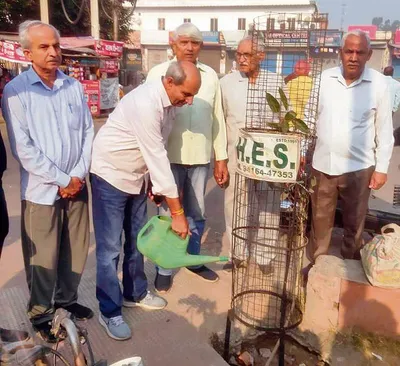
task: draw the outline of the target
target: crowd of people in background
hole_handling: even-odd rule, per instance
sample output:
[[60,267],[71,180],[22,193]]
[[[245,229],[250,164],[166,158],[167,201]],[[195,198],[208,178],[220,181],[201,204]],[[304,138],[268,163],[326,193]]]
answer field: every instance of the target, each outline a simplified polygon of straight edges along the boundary
[[[122,308],[141,307],[154,310],[163,309],[168,303],[159,295],[171,290],[174,280],[170,270],[157,268],[154,286],[157,293],[149,292],[143,257],[137,248],[137,234],[147,219],[147,198],[157,203],[160,214],[172,216],[172,228],[182,239],[190,235],[188,250],[189,254],[199,254],[206,222],[204,197],[210,166],[217,184],[224,191],[226,228],[229,240],[232,230],[234,195],[233,179],[236,163],[235,145],[239,129],[246,126],[246,95],[265,71],[260,66],[268,50],[253,45],[251,36],[239,42],[236,54],[236,70],[219,80],[214,70],[197,60],[203,44],[202,34],[194,24],[186,23],[176,28],[171,42],[174,58],[151,69],[146,82],[124,96],[95,137],[92,119],[79,82],[60,72],[61,54],[59,32],[53,26],[37,21],[26,21],[20,25],[20,41],[26,57],[32,64],[31,68],[7,83],[3,91],[2,107],[12,154],[21,167],[21,238],[27,283],[29,288],[28,315],[33,327],[46,342],[56,342],[50,324],[56,308],[66,308],[78,321],[93,318],[94,311],[78,303],[78,288],[85,265],[89,246],[88,184],[91,184],[97,267],[96,294],[100,309],[99,322],[112,339],[128,340],[132,333],[122,314]],[[392,79],[393,69],[385,68],[385,76],[365,66],[372,53],[368,35],[357,30],[344,36],[340,52],[341,66],[324,71],[321,77],[316,146],[312,166],[317,184],[312,193],[312,226],[308,251],[312,266],[318,256],[328,253],[336,205],[339,196],[344,203],[344,234],[342,252],[344,258],[358,259],[370,191],[385,185],[393,144],[392,112],[398,109],[400,98],[398,82]],[[286,88],[294,110],[302,119],[312,85],[308,60],[299,60],[292,74],[284,80],[273,72],[270,76]],[[203,265],[185,269],[196,278],[211,283],[218,281],[218,273]],[[8,231],[5,197],[1,186],[0,204],[1,221],[0,250]],[[6,166],[5,148],[1,142],[0,180]],[[117,275],[122,248],[122,289]],[[5,333],[9,337],[26,338],[26,333]],[[231,260],[224,268],[229,271],[236,263]],[[299,90],[307,91],[299,99]]]

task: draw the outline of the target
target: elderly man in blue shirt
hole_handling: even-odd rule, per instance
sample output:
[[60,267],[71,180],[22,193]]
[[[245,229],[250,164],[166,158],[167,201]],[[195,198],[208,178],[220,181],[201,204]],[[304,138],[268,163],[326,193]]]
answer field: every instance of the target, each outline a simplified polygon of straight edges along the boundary
[[93,122],[83,94],[82,87],[78,81],[63,74],[58,68],[61,61],[60,38],[58,31],[53,27],[39,21],[26,21],[20,25],[19,33],[21,44],[27,59],[32,62],[32,67],[8,83],[4,91],[2,103],[3,114],[6,121],[12,153],[20,164],[21,182],[21,239],[27,280],[30,293],[28,308],[28,315],[34,328],[45,341],[54,343],[55,339],[50,330],[54,309],[61,307],[69,311],[79,320],[87,319],[93,316],[93,311],[77,303],[77,291],[88,253],[89,233],[88,196],[85,180],[90,164],[93,135]]

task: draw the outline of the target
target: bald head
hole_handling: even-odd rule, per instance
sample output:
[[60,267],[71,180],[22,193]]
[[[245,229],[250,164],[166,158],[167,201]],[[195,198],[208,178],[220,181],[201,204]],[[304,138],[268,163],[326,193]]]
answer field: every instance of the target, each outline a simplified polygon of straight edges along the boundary
[[384,68],[383,73],[385,76],[389,76],[393,77],[394,73],[394,69],[393,66],[388,66]]
[[163,80],[163,83],[172,105],[181,107],[186,104],[192,105],[194,96],[198,93],[201,85],[201,75],[196,65],[189,61],[176,61],[171,63]]

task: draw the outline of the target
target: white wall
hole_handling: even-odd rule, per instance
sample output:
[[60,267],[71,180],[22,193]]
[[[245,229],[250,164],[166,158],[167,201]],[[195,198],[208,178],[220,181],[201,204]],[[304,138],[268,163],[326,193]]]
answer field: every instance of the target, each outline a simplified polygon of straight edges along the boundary
[[[140,18],[141,26],[135,26],[135,29],[146,30],[154,30],[158,29],[158,18],[165,18],[165,30],[173,30],[183,23],[184,18],[190,18],[192,23],[196,25],[201,31],[210,31],[210,18],[218,18],[218,31],[231,31],[238,30],[238,18],[246,18],[246,29],[249,29],[249,24],[253,23],[255,18],[269,12],[268,7],[248,7],[245,9],[237,7],[228,8],[224,7],[185,8],[184,7],[155,9],[149,8],[142,8],[138,7],[136,11],[136,18]],[[294,6],[289,9],[291,13],[311,13],[315,10],[312,6],[307,7]],[[288,8],[274,7],[273,12],[289,12]]]

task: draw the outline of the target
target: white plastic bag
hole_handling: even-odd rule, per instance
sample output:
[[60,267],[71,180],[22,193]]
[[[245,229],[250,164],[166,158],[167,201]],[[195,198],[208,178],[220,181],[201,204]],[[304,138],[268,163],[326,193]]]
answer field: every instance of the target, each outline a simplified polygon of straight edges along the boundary
[[361,249],[361,255],[363,267],[366,275],[370,283],[374,286],[393,289],[400,288],[400,227],[395,224],[391,224],[384,226],[381,230],[381,235],[377,235]]
[[131,357],[117,362],[112,364],[111,366],[144,366],[143,362],[141,357]]

